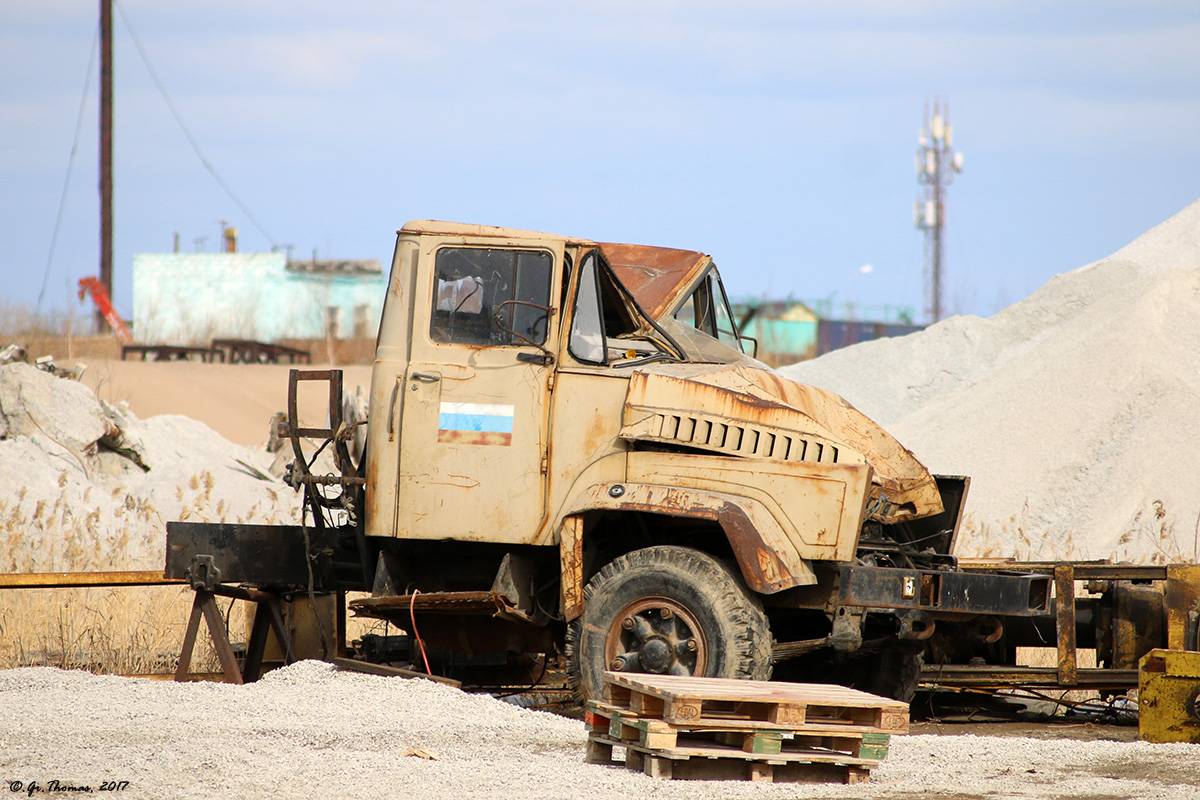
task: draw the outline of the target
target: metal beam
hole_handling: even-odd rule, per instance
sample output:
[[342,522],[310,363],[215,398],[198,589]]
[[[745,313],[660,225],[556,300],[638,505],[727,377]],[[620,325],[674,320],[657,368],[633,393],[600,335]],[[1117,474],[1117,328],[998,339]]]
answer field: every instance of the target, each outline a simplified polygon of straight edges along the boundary
[[957,564],[963,571],[988,573],[997,572],[1015,572],[1053,575],[1059,566],[1069,566],[1073,569],[1075,580],[1166,580],[1170,566],[1156,565],[1145,565],[1115,564],[1105,561],[1028,562],[1002,559],[959,559]]
[[1055,609],[1057,625],[1057,637],[1058,683],[1065,685],[1075,685],[1077,681],[1077,651],[1074,583],[1075,579],[1073,567],[1069,564],[1056,567],[1054,573],[1055,595]]
[[38,573],[0,574],[0,589],[11,588],[43,589],[50,588],[104,587],[130,586],[183,585],[184,581],[164,577],[162,571],[121,571],[113,572]]
[[920,674],[920,684],[953,687],[995,688],[1006,687],[1034,687],[1072,689],[1083,688],[1098,689],[1103,688],[1123,690],[1136,687],[1138,683],[1138,670],[1092,669],[1079,668],[1075,674],[1075,682],[1068,684],[1060,683],[1058,667],[1020,667],[952,665],[926,667]]

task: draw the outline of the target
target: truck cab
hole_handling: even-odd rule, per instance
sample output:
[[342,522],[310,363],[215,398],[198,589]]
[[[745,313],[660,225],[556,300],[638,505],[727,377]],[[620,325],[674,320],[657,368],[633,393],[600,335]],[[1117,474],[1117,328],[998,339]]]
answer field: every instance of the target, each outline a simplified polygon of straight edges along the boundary
[[[514,648],[560,647],[583,694],[593,696],[605,668],[753,678],[770,676],[776,634],[823,642],[833,634],[838,566],[856,562],[862,532],[946,514],[937,481],[892,437],[837,396],[787,380],[751,357],[753,344],[739,335],[713,259],[698,252],[593,241],[503,228],[417,220],[399,230],[372,378],[361,527],[377,568],[370,583],[377,597],[355,604],[358,613],[403,617],[396,609],[466,616],[466,595],[489,594],[479,613],[541,629],[542,637],[521,633]],[[862,614],[838,631],[851,650],[862,639]],[[488,626],[458,621],[450,642]]]

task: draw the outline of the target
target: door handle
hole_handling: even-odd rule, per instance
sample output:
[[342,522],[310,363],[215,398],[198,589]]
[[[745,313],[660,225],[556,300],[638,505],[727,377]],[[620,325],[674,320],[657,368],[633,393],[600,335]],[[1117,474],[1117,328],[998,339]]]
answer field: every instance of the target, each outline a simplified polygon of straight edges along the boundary
[[398,380],[392,391],[391,396],[390,408],[388,418],[388,441],[393,443],[395,435],[395,416],[398,396],[400,385],[400,381]]
[[412,380],[418,380],[430,382],[436,382],[441,380],[441,375],[414,372],[409,375]]

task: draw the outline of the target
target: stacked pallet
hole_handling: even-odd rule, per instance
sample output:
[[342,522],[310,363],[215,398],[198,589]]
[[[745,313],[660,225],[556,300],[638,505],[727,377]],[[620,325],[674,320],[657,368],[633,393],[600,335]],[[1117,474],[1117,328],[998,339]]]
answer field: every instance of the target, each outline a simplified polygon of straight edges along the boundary
[[606,672],[604,701],[587,701],[589,732],[587,761],[612,765],[615,748],[624,748],[624,766],[659,778],[796,782],[830,782],[855,783],[867,780],[871,769],[886,757],[891,734],[908,732],[908,704],[836,685],[783,683]]

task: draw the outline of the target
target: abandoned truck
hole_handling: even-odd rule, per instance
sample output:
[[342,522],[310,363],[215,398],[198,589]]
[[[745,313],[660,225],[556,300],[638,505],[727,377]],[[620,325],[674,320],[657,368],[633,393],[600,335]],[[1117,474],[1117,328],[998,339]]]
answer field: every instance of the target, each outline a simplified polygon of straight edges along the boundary
[[[973,574],[957,569],[951,551],[968,481],[932,475],[895,439],[837,395],[787,380],[753,358],[754,343],[739,335],[716,265],[703,253],[593,241],[493,227],[417,220],[400,229],[378,337],[362,456],[351,445],[356,429],[341,418],[341,372],[292,372],[287,427],[296,456],[287,479],[305,492],[306,520],[299,526],[170,523],[167,575],[247,583],[307,602],[319,593],[371,592],[349,604],[354,613],[387,620],[408,633],[397,650],[380,638],[374,645],[379,660],[402,661],[479,686],[522,685],[561,667],[583,697],[597,697],[605,670],[846,683],[902,699],[913,692],[926,642],[935,635],[994,641],[999,617],[1046,615],[1049,579],[1035,575]],[[306,380],[329,383],[329,427],[305,428],[297,420],[296,397]],[[318,475],[300,440],[316,436],[335,454],[336,472]]]

